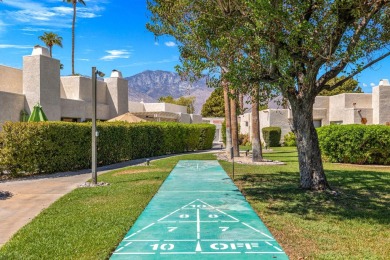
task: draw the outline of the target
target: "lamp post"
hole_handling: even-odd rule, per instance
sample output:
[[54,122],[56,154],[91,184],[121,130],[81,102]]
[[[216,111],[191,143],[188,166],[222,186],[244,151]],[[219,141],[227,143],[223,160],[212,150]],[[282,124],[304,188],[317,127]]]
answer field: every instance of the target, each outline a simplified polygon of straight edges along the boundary
[[97,109],[96,102],[97,97],[96,94],[97,84],[97,80],[96,78],[98,74],[100,77],[104,77],[104,73],[97,70],[96,71],[96,67],[92,67],[92,167],[91,165],[92,171],[92,178],[93,184],[97,184],[97,151],[96,138],[98,135],[98,133],[96,129],[96,113]]

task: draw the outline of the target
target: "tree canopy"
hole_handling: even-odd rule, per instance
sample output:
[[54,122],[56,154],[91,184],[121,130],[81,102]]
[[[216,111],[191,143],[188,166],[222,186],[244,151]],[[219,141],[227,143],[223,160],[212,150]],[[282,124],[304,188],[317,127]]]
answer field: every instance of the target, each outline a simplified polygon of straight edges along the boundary
[[[182,67],[198,72],[205,69],[212,71],[217,67],[222,73],[220,75],[232,83],[229,88],[243,89],[242,93],[247,93],[248,88],[263,82],[269,84],[278,90],[289,102],[292,112],[292,130],[297,138],[297,143],[300,173],[300,186],[305,189],[322,190],[330,189],[323,168],[317,135],[313,122],[313,105],[316,97],[322,90],[331,91],[342,85],[362,71],[390,55],[390,0],[369,1],[365,0],[324,0],[318,1],[280,0],[270,1],[232,0],[228,1],[212,0],[201,0],[197,1],[185,0],[166,1],[162,0],[150,0],[147,5],[152,14],[151,22],[148,26],[157,36],[167,34],[177,38],[181,55]],[[331,80],[340,74],[345,75],[343,79],[331,84]]]
[[52,48],[55,44],[56,45],[60,47],[64,47],[62,45],[62,40],[63,38],[57,34],[52,32],[44,32],[44,34],[43,35],[38,37],[41,41],[43,41],[48,48],[49,48],[50,56],[51,58],[52,56]]
[[203,117],[224,117],[225,115],[223,92],[222,88],[216,88],[211,94],[210,96],[203,105],[202,107],[201,114]]
[[195,109],[194,106],[195,100],[196,98],[191,96],[187,97],[180,97],[177,99],[175,99],[171,96],[164,96],[166,97],[161,97],[157,100],[160,102],[170,103],[187,107],[187,113],[189,114],[193,114]]
[[[363,93],[362,89],[358,86],[358,82],[352,78],[351,78],[346,81],[340,86],[332,90],[323,90],[318,94],[321,96],[331,96],[344,93]],[[344,80],[345,76],[340,76],[342,77],[337,77],[333,79],[331,79],[328,83],[329,85],[333,85],[339,81]]]

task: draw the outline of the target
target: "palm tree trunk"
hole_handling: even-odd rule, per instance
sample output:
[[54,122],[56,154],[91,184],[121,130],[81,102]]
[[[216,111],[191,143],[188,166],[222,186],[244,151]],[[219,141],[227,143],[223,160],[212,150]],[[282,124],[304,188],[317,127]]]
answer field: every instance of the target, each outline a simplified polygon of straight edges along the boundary
[[240,113],[241,115],[244,114],[244,95],[241,93],[239,93],[239,103]]
[[76,3],[74,0],[73,5],[73,13],[72,30],[72,75],[75,75],[74,64],[74,57],[75,41],[75,29],[76,13]]
[[238,133],[238,129],[237,110],[237,102],[235,96],[236,98],[236,92],[235,90],[231,90],[231,95],[232,93],[233,98],[230,99],[230,103],[231,123],[232,143],[232,145],[235,158],[240,156],[239,152]]
[[222,83],[223,89],[224,100],[225,108],[225,113],[226,133],[226,153],[229,157],[230,151],[231,146],[232,148],[232,143],[231,126],[230,107],[230,102],[228,94],[228,84],[224,79]]
[[260,140],[260,133],[259,106],[259,89],[257,85],[253,85],[252,100],[252,114],[251,112],[252,118],[252,139],[251,137],[252,145],[252,161],[255,162],[259,162],[263,160],[261,143]]
[[50,57],[52,57],[52,46],[49,46]]

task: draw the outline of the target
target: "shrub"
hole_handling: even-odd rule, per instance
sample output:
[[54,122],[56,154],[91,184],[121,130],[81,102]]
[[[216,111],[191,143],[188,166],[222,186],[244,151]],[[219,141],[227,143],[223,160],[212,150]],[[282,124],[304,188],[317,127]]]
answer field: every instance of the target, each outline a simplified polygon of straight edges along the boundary
[[390,165],[390,129],[388,126],[380,125],[329,125],[317,129],[320,147],[323,155],[325,158],[332,162],[363,164],[381,164]]
[[[4,169],[14,175],[19,175],[25,173],[49,173],[89,168],[91,164],[91,123],[44,122],[34,123],[7,122],[3,127],[0,139],[0,169]],[[112,123],[97,123],[97,129],[100,135],[97,139],[97,160],[99,165],[105,165],[127,160],[192,150],[211,149],[216,126],[209,124],[153,123],[145,123],[131,124],[123,122],[114,122]]]
[[268,147],[275,147],[280,146],[281,132],[281,128],[279,127],[274,127],[270,126],[272,127],[266,127],[262,128],[263,138],[265,142]]
[[296,137],[294,133],[292,132],[287,133],[284,137],[284,146],[292,147],[296,147]]
[[250,145],[250,139],[248,134],[239,134],[239,145]]

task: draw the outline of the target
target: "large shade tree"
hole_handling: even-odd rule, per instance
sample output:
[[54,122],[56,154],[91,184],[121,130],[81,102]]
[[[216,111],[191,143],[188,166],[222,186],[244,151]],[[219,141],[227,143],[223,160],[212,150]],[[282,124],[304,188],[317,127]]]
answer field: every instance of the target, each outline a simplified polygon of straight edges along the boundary
[[[214,0],[187,1],[178,0],[176,1],[153,1],[158,8],[165,7],[165,13],[158,17],[170,23],[178,7],[177,3],[187,5],[187,10],[182,9],[183,26],[178,28],[181,33],[185,31],[192,37],[186,37],[197,44],[201,42],[210,48],[210,37],[216,42],[230,43],[223,45],[234,49],[234,53],[244,52],[241,58],[230,64],[243,72],[250,70],[250,80],[254,82],[266,82],[278,88],[280,92],[289,102],[293,114],[292,129],[297,138],[300,175],[300,186],[305,189],[325,190],[330,188],[325,176],[316,132],[313,123],[313,106],[316,96],[323,90],[332,91],[362,71],[390,55],[389,51],[390,21],[389,0],[368,1],[364,0],[330,0],[312,1],[290,0],[261,0],[257,1],[243,0],[232,0],[228,1]],[[222,19],[225,24],[236,23],[234,27],[222,26],[217,30],[213,30]],[[259,66],[252,66],[254,61],[253,52],[257,52]],[[344,75],[344,79],[333,83],[329,81],[339,75]],[[189,25],[195,26],[198,31],[186,30]],[[252,47],[247,50],[246,46],[259,46],[257,51]],[[233,71],[228,66],[226,71]]]
[[62,37],[52,32],[44,32],[44,34],[38,37],[41,41],[43,41],[48,48],[49,48],[50,56],[51,58],[52,56],[52,49],[54,45],[56,45],[60,47],[64,47],[62,45]]
[[[288,99],[293,114],[292,129],[297,138],[297,142],[300,172],[300,184],[302,188],[316,190],[324,190],[329,188],[323,168],[317,135],[313,123],[313,105],[316,97],[321,91],[326,90],[330,91],[340,86],[363,70],[390,55],[389,48],[389,1],[385,0],[372,1],[360,0],[326,0],[318,1],[280,0],[278,1],[240,1],[239,9],[242,15],[248,18],[248,26],[257,36],[260,43],[269,46],[271,62],[271,69],[259,72],[259,78],[277,85],[284,97]],[[344,74],[344,79],[329,84],[331,79],[340,74]]]
[[75,43],[75,27],[77,10],[76,5],[77,7],[77,3],[81,3],[81,4],[85,5],[85,2],[82,0],[62,0],[65,2],[72,4],[73,8],[73,12],[72,27],[72,75],[75,75],[74,65],[74,61]]
[[[193,76],[200,74],[206,69],[212,75],[219,75],[218,85],[222,87],[224,96],[226,125],[226,142],[227,152],[231,146],[233,146],[235,155],[239,156],[237,132],[237,126],[236,102],[231,99],[238,97],[241,92],[233,85],[226,76],[229,72],[228,68],[240,54],[235,47],[240,40],[239,37],[233,37],[232,33],[238,30],[235,28],[242,25],[235,20],[241,18],[235,13],[231,12],[229,8],[225,8],[222,3],[216,11],[214,1],[198,1],[182,0],[174,1],[152,0],[148,2],[148,8],[153,14],[148,29],[155,33],[157,36],[167,34],[175,37],[179,43],[182,65],[180,70],[187,71],[192,71]],[[218,12],[218,16],[212,16],[203,10],[214,11]],[[231,16],[231,19],[225,19],[224,15]]]

